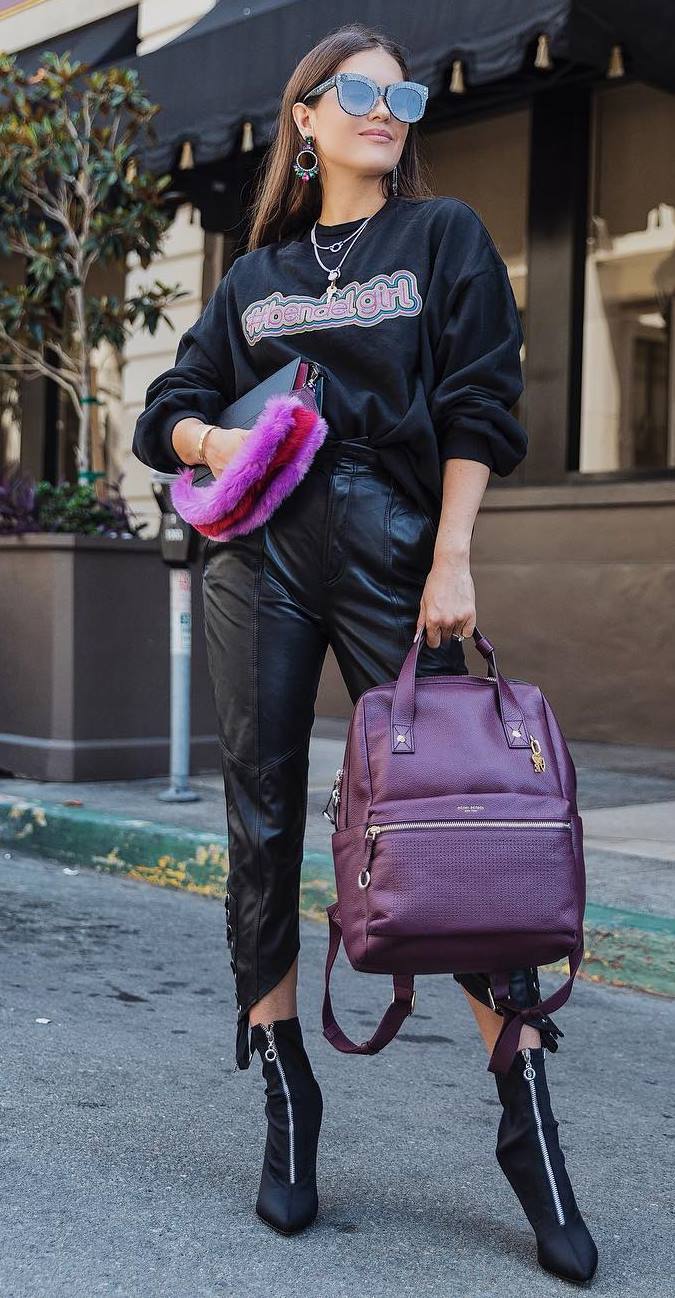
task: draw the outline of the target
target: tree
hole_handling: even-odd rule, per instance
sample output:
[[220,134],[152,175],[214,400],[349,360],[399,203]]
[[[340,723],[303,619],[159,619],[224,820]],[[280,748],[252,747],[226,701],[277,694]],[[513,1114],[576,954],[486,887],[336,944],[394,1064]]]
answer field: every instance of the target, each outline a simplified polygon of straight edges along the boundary
[[136,71],[119,68],[89,71],[89,65],[45,51],[39,71],[29,77],[18,68],[14,56],[0,53],[0,254],[22,257],[22,273],[14,285],[0,282],[0,370],[32,378],[46,374],[67,392],[78,418],[77,458],[80,475],[90,467],[90,409],[92,401],[91,351],[105,340],[120,352],[137,319],[152,335],[163,318],[173,327],[165,309],[186,292],[157,280],[134,296],[95,295],[86,289],[93,263],[125,262],[128,254],[136,254],[145,269],[160,250],[162,239],[173,217],[165,190],[172,177],[138,169],[137,146],[141,131],[155,137],[151,119],[160,109],[141,94]]

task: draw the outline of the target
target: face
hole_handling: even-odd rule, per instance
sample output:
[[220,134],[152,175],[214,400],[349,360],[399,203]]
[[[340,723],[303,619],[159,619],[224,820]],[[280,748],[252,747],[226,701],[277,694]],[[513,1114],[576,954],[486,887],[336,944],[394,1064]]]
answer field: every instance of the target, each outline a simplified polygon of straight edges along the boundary
[[[332,88],[305,104],[297,102],[293,107],[294,119],[303,136],[312,135],[314,148],[325,167],[350,168],[359,175],[381,175],[391,170],[400,158],[410,124],[400,121],[391,114],[383,98],[378,99],[369,113],[361,117],[349,115],[339,106],[336,87]],[[405,79],[398,63],[384,50],[378,47],[357,53],[344,60],[335,71],[352,71],[367,75],[381,87]]]

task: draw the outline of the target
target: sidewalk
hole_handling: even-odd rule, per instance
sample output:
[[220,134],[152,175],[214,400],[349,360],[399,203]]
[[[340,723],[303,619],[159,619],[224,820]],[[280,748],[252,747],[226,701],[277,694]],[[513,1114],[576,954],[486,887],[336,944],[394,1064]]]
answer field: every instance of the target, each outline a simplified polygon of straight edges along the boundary
[[[494,1156],[500,1108],[484,1045],[465,997],[449,974],[419,978],[416,1009],[386,1050],[372,1057],[340,1055],[323,1037],[321,1017],[327,932],[322,924],[302,919],[298,1008],[304,1039],[326,1102],[317,1169],[320,1208],[315,1226],[295,1239],[283,1238],[260,1223],[253,1213],[265,1138],[264,1091],[259,1058],[248,1071],[234,1072],[235,1004],[219,904],[174,888],[147,888],[123,877],[82,869],[76,877],[16,849],[2,871],[3,1174],[0,1183],[0,1212],[5,1227],[0,1272],[1,1298],[339,1298],[571,1298],[573,1288],[537,1267],[534,1235]],[[556,1018],[566,1036],[546,1065],[561,1142],[577,1198],[601,1253],[591,1298],[652,1298],[672,1293],[675,1261],[668,1155],[675,1136],[672,1071],[675,1000],[578,981],[570,1001]],[[359,1040],[372,1032],[390,998],[390,979],[356,974],[342,952],[334,967],[334,1004],[343,1028]]]
[[[577,768],[587,870],[586,953],[579,976],[663,995],[675,995],[675,751],[572,741],[569,745]],[[219,897],[223,895],[227,870],[227,835],[221,771],[190,780],[201,800],[190,803],[166,803],[157,798],[168,785],[167,779],[61,784],[0,778],[0,857],[10,857],[13,848],[61,862],[68,868],[88,867]],[[347,721],[317,718],[310,746],[309,799],[301,889],[302,915],[325,920],[325,908],[335,897],[330,838],[333,826],[322,814],[344,752]]]

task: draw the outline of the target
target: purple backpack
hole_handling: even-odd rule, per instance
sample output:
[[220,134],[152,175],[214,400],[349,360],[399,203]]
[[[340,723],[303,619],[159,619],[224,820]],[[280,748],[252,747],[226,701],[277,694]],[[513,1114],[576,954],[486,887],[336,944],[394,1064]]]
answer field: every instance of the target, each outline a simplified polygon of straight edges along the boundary
[[[508,999],[510,970],[568,959],[570,975],[562,987],[536,1005],[518,1011],[501,1005],[504,1021],[488,1063],[489,1071],[507,1071],[517,1051],[521,1026],[530,1017],[554,1011],[568,999],[584,950],[585,869],[581,820],[576,807],[576,770],[553,710],[537,685],[500,675],[492,643],[475,628],[474,643],[489,665],[486,677],[453,674],[416,677],[417,659],[425,628],[414,639],[397,679],[364,690],[355,704],[348,731],[343,766],[338,770],[329,801],[337,901],[328,907],[329,939],[322,1018],[324,1035],[335,1048],[348,1053],[375,1054],[391,1041],[414,1006],[414,974],[486,972],[495,999]],[[371,1039],[357,1045],[336,1024],[329,991],[330,974],[342,938],[351,967],[360,972],[393,974],[393,999]]]

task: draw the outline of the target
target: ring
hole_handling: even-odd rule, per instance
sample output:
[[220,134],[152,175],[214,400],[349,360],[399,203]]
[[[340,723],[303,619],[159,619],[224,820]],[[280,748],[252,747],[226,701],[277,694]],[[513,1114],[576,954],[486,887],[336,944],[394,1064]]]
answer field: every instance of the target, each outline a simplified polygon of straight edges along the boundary
[[461,634],[451,633],[451,638],[455,639],[461,642],[465,637]]

